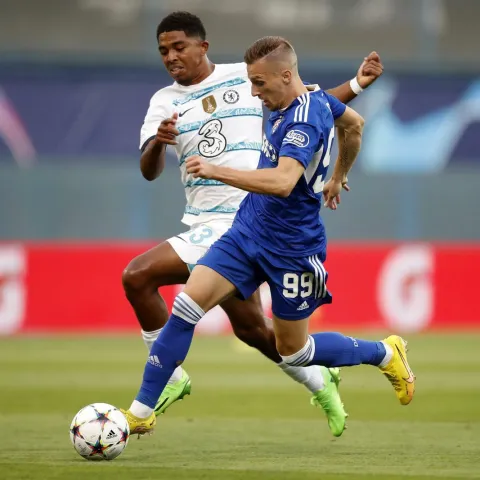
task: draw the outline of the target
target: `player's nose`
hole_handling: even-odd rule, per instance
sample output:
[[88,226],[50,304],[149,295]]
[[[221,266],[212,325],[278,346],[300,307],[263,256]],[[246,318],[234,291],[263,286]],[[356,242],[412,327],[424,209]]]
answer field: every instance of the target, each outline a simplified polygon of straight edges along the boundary
[[171,66],[172,63],[176,62],[178,58],[177,55],[176,51],[172,49],[172,50],[169,51],[166,57],[166,61],[169,66]]

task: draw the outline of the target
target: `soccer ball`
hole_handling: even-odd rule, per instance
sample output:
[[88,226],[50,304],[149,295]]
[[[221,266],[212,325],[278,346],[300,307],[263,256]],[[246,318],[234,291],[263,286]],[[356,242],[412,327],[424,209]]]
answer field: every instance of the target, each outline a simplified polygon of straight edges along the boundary
[[83,408],[75,415],[70,426],[70,438],[75,449],[79,455],[88,460],[112,460],[120,455],[127,445],[130,432],[128,423],[122,412],[114,406],[104,403],[94,403]]

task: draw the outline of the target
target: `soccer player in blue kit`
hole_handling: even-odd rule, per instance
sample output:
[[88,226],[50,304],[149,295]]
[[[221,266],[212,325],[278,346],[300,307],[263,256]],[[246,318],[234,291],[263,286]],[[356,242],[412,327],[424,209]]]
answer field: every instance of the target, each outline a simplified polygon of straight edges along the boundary
[[[331,332],[308,334],[309,318],[316,308],[333,300],[326,286],[328,275],[323,264],[326,258],[326,232],[319,213],[323,195],[326,207],[336,209],[340,201],[340,192],[347,182],[347,175],[359,152],[363,127],[363,117],[319,88],[312,91],[304,85],[298,73],[296,53],[290,43],[281,37],[264,37],[253,44],[244,55],[253,95],[260,98],[272,113],[266,126],[261,155],[257,171],[243,171],[211,164],[198,156],[187,159],[187,172],[196,177],[216,180],[250,192],[243,201],[232,226],[208,251],[197,264],[184,289],[175,299],[171,316],[151,350],[139,393],[126,414],[132,433],[149,433],[155,426],[154,408],[158,398],[175,368],[185,360],[193,337],[195,326],[206,312],[233,295],[248,299],[265,281],[271,289],[273,320],[277,350],[285,363],[292,366],[320,365],[334,367],[367,364],[379,367],[391,383],[401,404],[406,405],[412,401],[416,380],[407,361],[406,342],[396,334],[377,342],[358,339]],[[338,131],[339,153],[330,181],[325,181],[336,127]]]

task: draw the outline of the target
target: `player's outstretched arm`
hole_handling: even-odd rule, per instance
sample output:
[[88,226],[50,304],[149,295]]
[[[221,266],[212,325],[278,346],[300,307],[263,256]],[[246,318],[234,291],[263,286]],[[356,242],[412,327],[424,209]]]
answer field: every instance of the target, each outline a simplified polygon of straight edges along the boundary
[[337,204],[340,203],[340,193],[343,187],[348,190],[347,181],[347,176],[355,161],[361,148],[362,136],[364,125],[364,119],[353,109],[346,107],[345,112],[335,120],[335,125],[337,129],[339,148],[338,156],[334,168],[331,179],[324,185],[323,194],[325,201],[325,206],[334,210],[337,208]]
[[355,98],[360,93],[367,88],[373,83],[382,75],[384,68],[379,55],[374,51],[369,54],[364,60],[360,66],[356,76],[351,80],[329,90],[326,91],[334,96],[343,103],[348,103]]
[[213,165],[207,162],[202,157],[194,156],[187,159],[186,163],[187,173],[191,174],[195,178],[214,179],[243,190],[255,193],[267,194],[282,197],[288,197],[300,178],[304,171],[303,165],[293,158],[287,157],[280,157],[276,168],[261,169],[250,171],[243,171],[230,168]]
[[156,135],[146,146],[142,153],[140,161],[140,168],[143,176],[146,180],[151,181],[157,178],[162,172],[165,165],[166,145],[177,145],[175,138],[179,133],[175,126],[178,117],[178,113],[174,113],[173,116],[162,121],[157,131]]

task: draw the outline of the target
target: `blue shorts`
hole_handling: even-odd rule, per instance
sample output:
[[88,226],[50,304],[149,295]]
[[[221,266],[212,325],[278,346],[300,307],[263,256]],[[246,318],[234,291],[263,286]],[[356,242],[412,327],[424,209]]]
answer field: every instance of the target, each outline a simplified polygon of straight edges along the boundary
[[269,283],[272,299],[272,310],[275,316],[288,320],[298,320],[306,318],[312,314],[316,308],[323,304],[331,303],[332,298],[326,286],[328,276],[322,262],[325,258],[325,252],[307,257],[285,257],[268,251],[233,226],[218,240],[212,245],[205,255],[196,263],[211,268],[230,281],[237,289],[242,299],[247,299],[265,282]]

